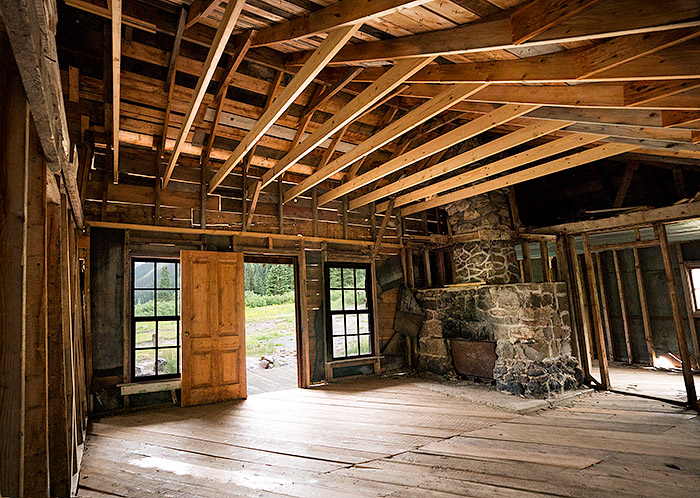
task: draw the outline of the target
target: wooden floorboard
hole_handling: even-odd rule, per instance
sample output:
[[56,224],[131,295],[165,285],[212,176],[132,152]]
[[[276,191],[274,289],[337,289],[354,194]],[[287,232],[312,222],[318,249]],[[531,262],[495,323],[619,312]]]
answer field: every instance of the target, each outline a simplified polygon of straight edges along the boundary
[[696,414],[670,404],[611,393],[591,393],[566,401],[563,405],[532,414],[521,415],[430,391],[409,380],[375,379],[306,390],[294,389],[251,395],[247,400],[187,408],[172,407],[105,418],[91,421],[80,481],[80,497],[123,496],[133,498],[156,496],[221,498],[230,496],[363,498],[368,497],[487,497],[528,498],[537,496],[606,497],[696,497],[700,480],[700,422]]

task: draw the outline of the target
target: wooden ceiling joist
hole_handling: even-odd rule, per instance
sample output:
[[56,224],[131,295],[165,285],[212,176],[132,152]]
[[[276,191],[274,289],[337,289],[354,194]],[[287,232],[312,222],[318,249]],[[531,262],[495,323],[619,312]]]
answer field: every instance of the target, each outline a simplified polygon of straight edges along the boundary
[[576,167],[585,164],[635,150],[637,146],[627,144],[608,143],[539,165],[528,169],[507,175],[475,185],[469,186],[448,194],[442,195],[401,209],[401,215],[406,216],[485,193]]
[[[449,191],[459,186],[473,183],[543,159],[594,143],[605,138],[605,135],[585,134],[572,134],[542,145],[499,160],[486,165],[469,170],[463,173],[439,182],[433,183],[424,187],[399,196],[395,200],[395,207],[399,207]],[[377,206],[377,212],[383,212],[386,206],[381,204]]]
[[213,76],[231,34],[246,0],[231,0],[227,5],[213,43],[210,48],[204,65],[204,69],[199,78],[185,116],[184,122],[178,133],[177,139],[163,177],[163,188],[167,188],[170,179],[191,127],[194,121],[210,82]]
[[[506,60],[472,63],[446,64],[429,66],[410,79],[410,83],[437,83],[444,84],[489,82],[494,83],[574,83],[582,80],[596,82],[636,81],[700,78],[700,69],[696,63],[700,44],[694,42],[689,46],[684,43],[700,36],[700,28],[685,28],[681,29],[617,37],[592,46],[543,56],[534,56],[516,60]],[[357,77],[357,81],[369,82],[381,75],[384,68],[367,68]]]
[[391,183],[379,189],[375,189],[368,193],[351,201],[351,206],[361,206],[431,180],[481,160],[561,129],[571,124],[571,122],[564,122],[548,121],[535,124],[515,131],[467,151],[428,168]]
[[433,0],[343,0],[322,9],[270,27],[261,31],[254,44],[255,47],[263,46],[299,38],[327,31],[345,25],[360,23],[370,19],[394,13],[402,9],[409,9],[427,3]]
[[336,114],[330,118],[280,160],[275,166],[263,175],[262,182],[262,188],[264,188],[281,175],[290,167],[295,164],[342,127],[351,122],[389,94],[413,74],[433,61],[433,57],[419,57],[399,61],[386,73],[347,104]]
[[[418,146],[357,177],[350,179],[339,186],[319,197],[319,205],[323,205],[335,199],[396,172],[410,165],[495,127],[534,110],[537,106],[517,105],[506,105],[473,120],[432,140]],[[350,201],[350,208],[354,209],[365,204],[359,204],[359,198]]]
[[574,16],[599,3],[602,0],[533,0],[516,10],[510,17],[512,36],[512,43],[521,44]]
[[320,169],[304,181],[286,192],[284,202],[289,202],[306,191],[400,136],[448,109],[468,96],[482,89],[484,85],[467,85],[451,86],[434,98],[416,108],[376,133],[347,153]]
[[252,148],[275,122],[289,107],[294,101],[342,47],[354,34],[359,29],[359,25],[345,26],[332,31],[285,88],[266,110],[255,125],[240,143],[210,181],[209,192],[211,194],[223,180]]
[[[640,2],[636,0],[605,0],[580,15],[575,16],[555,26],[521,45],[512,43],[511,25],[509,16],[497,14],[490,18],[453,28],[406,36],[394,39],[361,43],[346,47],[334,59],[334,63],[354,63],[387,60],[424,55],[441,56],[513,49],[520,47],[548,45],[608,38],[618,36],[700,26],[700,6],[696,0],[661,0],[654,2]],[[301,53],[292,57],[290,63],[301,64],[309,55]]]

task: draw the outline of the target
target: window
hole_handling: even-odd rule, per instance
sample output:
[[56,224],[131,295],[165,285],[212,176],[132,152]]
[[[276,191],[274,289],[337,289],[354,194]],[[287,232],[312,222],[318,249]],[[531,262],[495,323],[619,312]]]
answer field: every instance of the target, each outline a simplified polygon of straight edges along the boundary
[[133,284],[132,313],[132,379],[137,380],[148,380],[180,376],[181,370],[180,311],[180,265],[178,261],[170,260],[154,260],[134,259],[133,263],[132,280]]
[[327,322],[328,338],[328,350],[333,360],[373,355],[373,313],[371,297],[370,265],[329,264],[326,268],[326,300],[328,304]]
[[693,309],[696,313],[700,311],[700,264],[696,266],[687,265],[689,266],[688,270],[690,278],[691,290],[693,297],[692,299],[693,303]]

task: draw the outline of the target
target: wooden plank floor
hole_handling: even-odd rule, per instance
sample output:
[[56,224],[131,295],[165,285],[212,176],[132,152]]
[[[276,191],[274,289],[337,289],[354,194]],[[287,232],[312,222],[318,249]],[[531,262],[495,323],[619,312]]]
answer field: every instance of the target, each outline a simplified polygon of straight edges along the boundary
[[248,395],[284,390],[293,389],[298,387],[297,372],[297,365],[295,362],[282,366],[265,369],[259,368],[248,368],[246,373],[247,377],[247,383]]
[[700,423],[696,413],[660,402],[609,393],[590,393],[556,407],[525,416],[435,393],[410,381],[382,379],[306,390],[297,389],[253,395],[246,400],[192,408],[169,408],[105,418],[91,422],[80,482],[79,497],[213,497],[245,496],[268,497],[417,497],[450,498],[459,496],[524,498],[538,496],[605,497],[700,497]]

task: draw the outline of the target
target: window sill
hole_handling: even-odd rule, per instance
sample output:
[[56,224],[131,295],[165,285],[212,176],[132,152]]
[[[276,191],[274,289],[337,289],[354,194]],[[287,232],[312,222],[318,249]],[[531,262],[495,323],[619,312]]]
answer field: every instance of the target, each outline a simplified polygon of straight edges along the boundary
[[118,385],[121,391],[121,396],[141,394],[175,390],[181,388],[181,379],[172,379],[170,380],[165,380],[139,383],[121,384]]
[[383,358],[383,356],[361,356],[363,357],[352,358],[337,360],[332,360],[327,362],[328,365],[333,366],[350,366],[377,361]]

